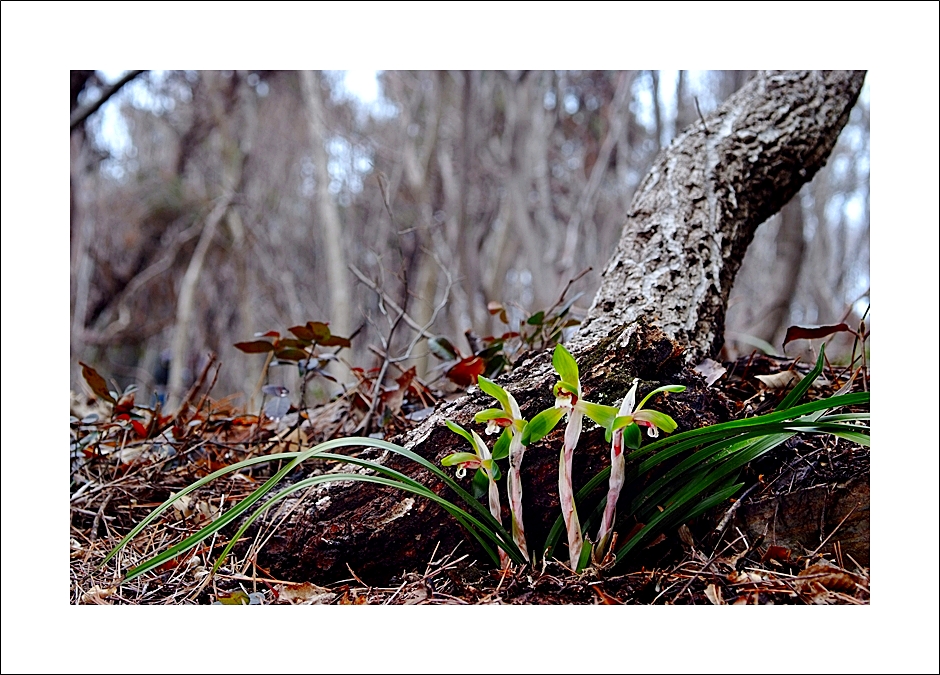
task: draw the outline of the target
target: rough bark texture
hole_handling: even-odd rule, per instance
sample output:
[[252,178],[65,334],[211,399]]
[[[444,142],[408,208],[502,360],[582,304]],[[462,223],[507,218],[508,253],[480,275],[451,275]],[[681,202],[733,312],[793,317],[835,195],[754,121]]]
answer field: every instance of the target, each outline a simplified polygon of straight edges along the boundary
[[723,342],[725,305],[735,276],[756,228],[785,204],[822,168],[862,88],[864,71],[786,71],[761,74],[727,100],[714,113],[688,127],[657,160],[636,193],[619,244],[603,274],[603,280],[581,334],[583,342],[626,325],[641,316],[654,317],[667,334],[689,347],[686,358],[691,362],[716,354]]
[[[636,195],[619,245],[613,256],[587,322],[570,346],[579,363],[584,396],[593,402],[614,404],[625,394],[634,376],[642,379],[639,397],[663,382],[687,384],[687,391],[664,399],[658,407],[675,418],[682,429],[726,420],[729,414],[723,403],[685,366],[720,347],[726,298],[745,250],[757,225],[783,206],[824,163],[861,89],[864,72],[788,72],[763,74],[703,121],[697,122],[662,153]],[[437,506],[399,492],[356,483],[327,485],[284,507],[287,517],[260,556],[259,563],[281,578],[329,580],[348,576],[347,564],[363,579],[373,583],[427,564],[436,546],[446,553],[464,539],[462,531]],[[563,427],[527,450],[522,475],[527,537],[532,548],[540,546],[558,514],[557,462]],[[469,427],[474,414],[492,402],[476,391],[441,407],[401,442],[434,462],[459,449],[463,441],[443,427],[444,418]],[[542,353],[518,365],[499,382],[515,396],[526,419],[552,404],[551,385],[555,382],[550,353]],[[573,464],[575,488],[606,465],[609,450],[601,430],[587,423]],[[441,483],[393,455],[382,460],[440,491]]]

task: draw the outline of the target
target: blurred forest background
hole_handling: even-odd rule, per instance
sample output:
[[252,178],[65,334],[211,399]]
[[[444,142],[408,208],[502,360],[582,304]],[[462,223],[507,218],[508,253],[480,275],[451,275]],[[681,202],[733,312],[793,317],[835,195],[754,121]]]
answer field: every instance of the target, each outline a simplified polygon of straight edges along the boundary
[[[252,392],[264,357],[242,354],[232,343],[308,321],[329,321],[333,333],[346,337],[361,329],[342,356],[351,366],[375,367],[399,306],[409,315],[392,336],[391,353],[411,355],[422,375],[437,365],[420,334],[445,336],[467,353],[466,329],[483,336],[508,330],[486,307],[491,301],[505,304],[511,325],[552,304],[573,277],[569,297],[582,292],[572,312],[583,316],[600,282],[600,274],[616,244],[634,191],[660,149],[755,75],[755,71],[431,71],[427,72],[165,71],[133,72],[71,71],[71,387],[81,389],[80,359],[125,385],[137,383],[145,397],[169,384],[171,400],[197,375],[208,351],[217,353],[222,365],[214,396]],[[731,294],[726,330],[726,357],[761,348],[779,353],[786,326],[846,322],[854,328],[867,308],[869,291],[869,96],[867,83],[827,165],[782,212],[760,226]],[[131,79],[92,114],[85,116],[121,77]],[[283,368],[284,385],[293,386],[297,368]],[[337,386],[320,379],[322,396]],[[347,370],[333,368],[340,379],[352,379]]]

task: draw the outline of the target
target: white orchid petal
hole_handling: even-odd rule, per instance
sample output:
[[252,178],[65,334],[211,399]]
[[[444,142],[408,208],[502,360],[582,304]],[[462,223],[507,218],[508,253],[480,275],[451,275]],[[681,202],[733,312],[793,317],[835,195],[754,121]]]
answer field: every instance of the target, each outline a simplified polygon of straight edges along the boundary
[[633,413],[636,399],[636,396],[639,380],[635,379],[631,388],[622,401],[619,411],[619,416],[625,416]]
[[522,418],[521,412],[517,403],[513,396],[507,392],[508,399],[510,404],[510,408],[509,412],[513,420],[521,420]]

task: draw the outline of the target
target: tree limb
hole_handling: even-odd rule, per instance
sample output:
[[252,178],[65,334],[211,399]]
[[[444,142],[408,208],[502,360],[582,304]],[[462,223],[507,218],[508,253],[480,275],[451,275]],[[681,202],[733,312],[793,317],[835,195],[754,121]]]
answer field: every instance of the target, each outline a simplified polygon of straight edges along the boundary
[[857,99],[865,77],[865,71],[774,71],[761,73],[705,118],[709,134],[699,120],[693,123],[658,157],[634,196],[618,246],[603,273],[602,283],[576,341],[581,344],[629,325],[640,317],[655,318],[666,334],[688,347],[687,358],[690,364],[717,353],[723,342],[725,309],[733,281],[756,228],[791,199],[825,163]]
[[104,88],[100,97],[94,102],[76,109],[70,116],[70,131],[74,129],[81,124],[122,88],[141,74],[148,71],[142,70],[131,70],[115,83]]

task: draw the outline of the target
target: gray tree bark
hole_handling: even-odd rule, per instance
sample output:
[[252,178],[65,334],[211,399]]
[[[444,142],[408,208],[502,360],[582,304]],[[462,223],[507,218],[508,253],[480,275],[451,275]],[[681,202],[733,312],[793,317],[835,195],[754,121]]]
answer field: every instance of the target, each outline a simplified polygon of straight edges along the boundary
[[716,354],[723,342],[725,308],[732,283],[757,226],[779,210],[822,167],[848,117],[864,79],[864,73],[836,71],[793,71],[760,74],[706,118],[690,125],[656,161],[634,197],[619,244],[603,274],[602,284],[579,336],[579,345],[644,317],[655,318],[666,334],[689,347],[685,359],[690,363]]
[[[569,347],[580,364],[583,394],[593,402],[616,403],[626,392],[634,376],[643,379],[647,391],[661,381],[686,384],[688,391],[669,397],[662,406],[684,429],[727,419],[728,409],[687,367],[720,348],[727,294],[756,227],[779,209],[822,167],[859,94],[866,73],[859,71],[818,72],[764,72],[706,118],[693,123],[658,158],[634,198],[619,244],[611,259],[587,320]],[[282,577],[325,580],[348,576],[347,564],[363,578],[375,582],[427,563],[437,545],[446,552],[464,538],[458,526],[432,503],[393,490],[356,483],[325,485],[300,503],[285,504],[288,516],[259,558],[260,564]],[[557,451],[562,428],[528,450],[522,472],[527,538],[538,547],[558,514]],[[442,406],[400,443],[435,462],[459,448],[462,441],[443,426],[446,418],[468,427],[475,413],[491,404],[477,391]],[[499,380],[516,398],[527,420],[552,404],[551,386],[555,379],[547,351],[526,361]],[[575,488],[606,465],[609,450],[601,430],[587,426],[576,454],[574,472]],[[444,489],[439,481],[392,456],[381,459],[437,490]]]

